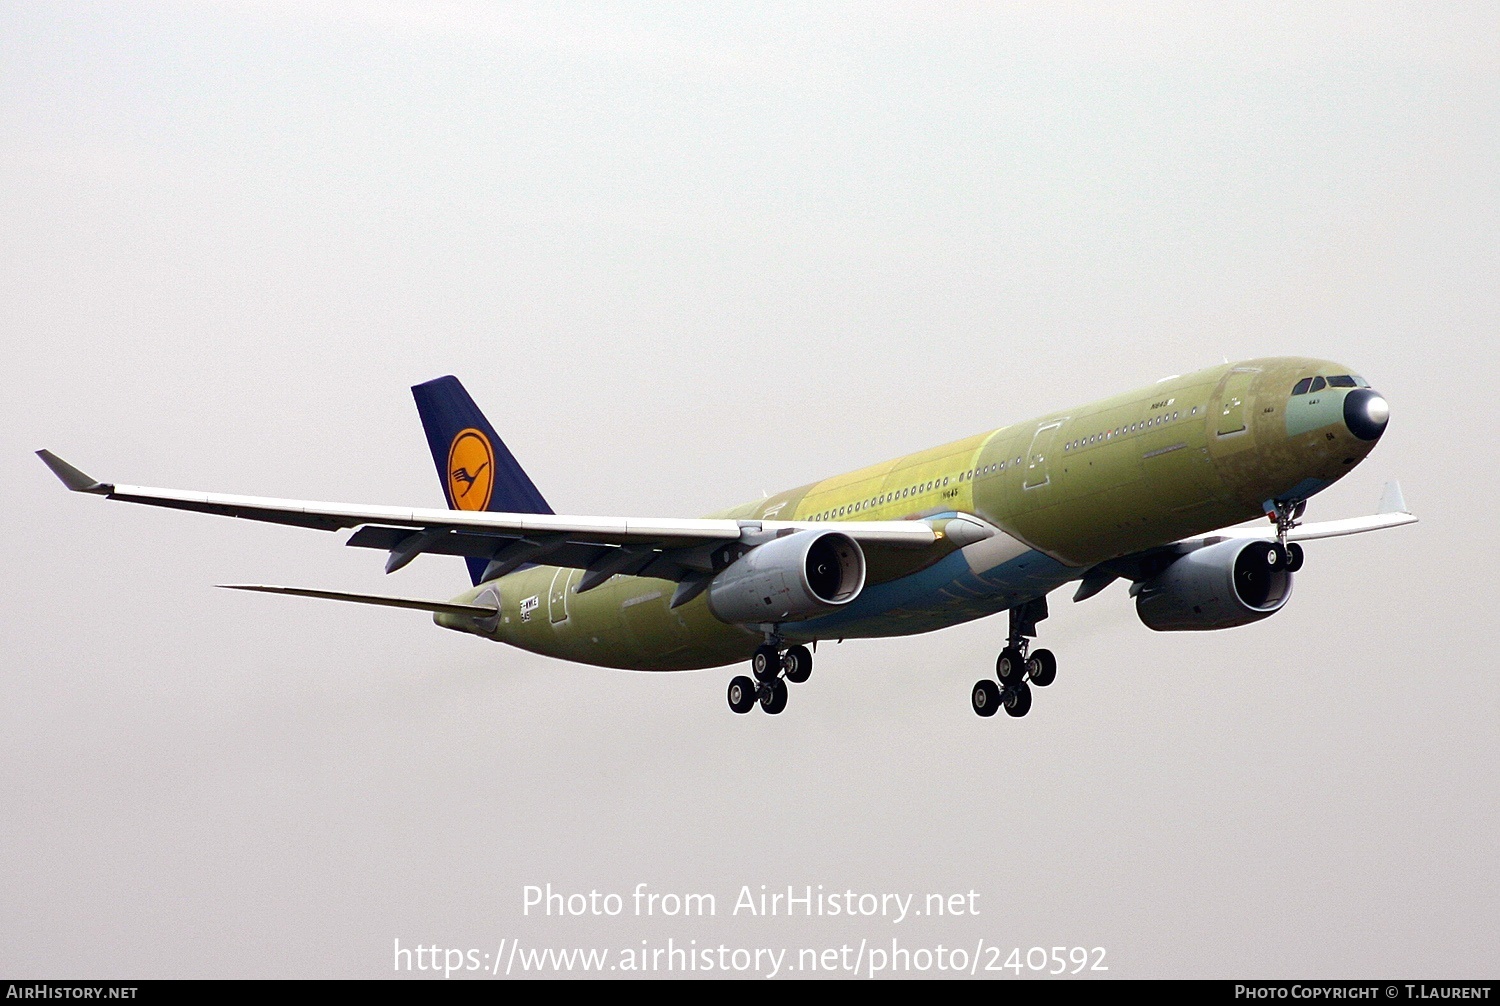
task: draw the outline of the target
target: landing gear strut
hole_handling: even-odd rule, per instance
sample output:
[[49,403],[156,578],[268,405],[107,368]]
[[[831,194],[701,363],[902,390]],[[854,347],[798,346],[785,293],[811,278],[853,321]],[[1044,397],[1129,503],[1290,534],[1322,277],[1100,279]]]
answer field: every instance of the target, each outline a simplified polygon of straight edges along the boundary
[[1303,549],[1299,544],[1286,542],[1289,532],[1298,526],[1306,505],[1306,500],[1291,500],[1283,501],[1271,500],[1266,517],[1276,524],[1276,542],[1270,554],[1270,564],[1272,568],[1295,572],[1302,567],[1304,559]]
[[1030,639],[1036,636],[1036,623],[1046,618],[1048,614],[1045,596],[1010,608],[1010,628],[1007,642],[996,661],[996,681],[982,679],[976,683],[971,693],[971,703],[975,713],[983,717],[990,717],[1003,707],[1009,716],[1020,717],[1026,715],[1032,704],[1031,686],[1044,687],[1055,681],[1057,664],[1051,651],[1044,649],[1030,650]]
[[772,630],[767,630],[765,643],[756,649],[751,661],[752,678],[742,675],[733,678],[729,686],[727,698],[732,711],[740,714],[747,713],[758,703],[767,714],[778,714],[785,709],[788,698],[788,682],[799,683],[807,681],[812,671],[812,653],[806,646],[796,645],[783,649],[780,637]]

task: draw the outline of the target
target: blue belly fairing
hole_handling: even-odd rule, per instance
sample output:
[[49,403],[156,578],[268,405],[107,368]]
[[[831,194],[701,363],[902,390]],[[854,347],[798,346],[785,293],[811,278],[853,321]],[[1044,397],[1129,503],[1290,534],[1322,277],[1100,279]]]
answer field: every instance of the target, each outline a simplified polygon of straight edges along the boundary
[[782,627],[787,638],[851,638],[902,635],[931,630],[984,617],[1038,597],[1081,575],[1083,571],[1063,564],[1039,551],[1029,550],[1021,555],[981,572],[974,572],[962,550],[951,554],[930,567],[894,581],[867,586],[856,600],[832,614]]

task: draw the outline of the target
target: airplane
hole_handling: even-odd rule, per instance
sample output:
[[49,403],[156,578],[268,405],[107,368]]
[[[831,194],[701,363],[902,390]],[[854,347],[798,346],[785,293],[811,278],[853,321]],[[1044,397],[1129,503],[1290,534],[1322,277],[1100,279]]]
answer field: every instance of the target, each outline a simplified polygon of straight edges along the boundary
[[1058,664],[1050,650],[1031,647],[1053,591],[1076,581],[1075,603],[1092,598],[1116,580],[1127,580],[1141,622],[1157,631],[1217,630],[1258,622],[1284,608],[1306,556],[1301,543],[1414,523],[1397,482],[1389,482],[1375,515],[1303,524],[1306,502],[1363,462],[1386,432],[1388,401],[1348,367],[1318,358],[1276,357],[1229,363],[852,471],[696,519],[556,515],[456,377],[442,377],[411,388],[448,507],[425,509],[304,501],[151,488],[99,482],[46,450],[36,452],[68,489],[138,503],[335,531],[356,528],[346,545],[384,550],[389,574],[426,553],[465,556],[472,587],[448,601],[257,584],[218,586],[430,611],[437,625],[565,660],[640,671],[679,671],[750,662],[750,673],[732,677],[726,699],[735,713],[784,711],[790,685],[808,681],[818,640],[909,635],[1008,611],[1009,629],[994,670],[971,690],[971,707],[980,716],[1028,714],[1035,688],[1054,682]]

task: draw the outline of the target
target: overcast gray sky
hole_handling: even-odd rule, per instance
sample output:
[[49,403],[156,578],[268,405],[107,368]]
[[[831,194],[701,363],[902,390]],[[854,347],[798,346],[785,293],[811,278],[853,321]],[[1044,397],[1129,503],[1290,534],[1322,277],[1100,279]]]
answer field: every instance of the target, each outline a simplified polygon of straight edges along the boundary
[[[859,944],[1107,947],[1110,976],[1490,976],[1499,964],[1494,408],[1500,294],[1500,18],[1493,5],[1293,4],[1174,8],[884,5],[548,6],[248,3],[0,6],[0,449],[6,588],[0,612],[0,974],[67,977],[390,975],[393,945],[638,947],[640,941],[799,949]],[[210,584],[245,580],[447,597],[467,584],[459,561],[426,556],[395,576],[333,535],[68,497],[29,452],[46,445],[101,479],[227,492],[418,505],[442,500],[407,386],[458,373],[558,511],[686,516],[1228,359],[1277,354],[1331,356],[1367,376],[1392,402],[1392,426],[1372,458],[1312,504],[1315,519],[1369,512],[1387,478],[1400,477],[1420,525],[1312,546],[1289,607],[1270,620],[1224,633],[1156,635],[1138,623],[1121,585],[1075,607],[1059,595],[1042,633],[1061,670],[1024,721],[977,719],[967,697],[1004,640],[1002,618],[906,639],[828,645],[782,717],[730,715],[722,697],[731,669],[655,676],[572,666],[437,629],[421,614],[216,591]],[[729,913],[741,885],[877,892],[981,892],[974,919],[749,919]],[[714,919],[523,918],[525,884],[568,890],[714,892]]]

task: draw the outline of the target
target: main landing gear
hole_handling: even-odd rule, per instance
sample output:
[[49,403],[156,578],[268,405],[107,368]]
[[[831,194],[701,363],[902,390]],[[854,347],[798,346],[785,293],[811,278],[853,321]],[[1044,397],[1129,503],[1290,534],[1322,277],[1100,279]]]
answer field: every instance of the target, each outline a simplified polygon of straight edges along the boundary
[[993,716],[1002,708],[1012,717],[1026,716],[1032,706],[1032,686],[1045,687],[1055,681],[1057,666],[1055,656],[1047,649],[1029,650],[1029,637],[1035,637],[1035,623],[1047,617],[1046,599],[1042,597],[1010,609],[1010,631],[1006,647],[1001,651],[996,663],[996,680],[982,679],[976,683],[971,693],[971,703],[975,713],[983,717]]
[[753,678],[742,675],[734,677],[729,684],[727,696],[731,710],[739,714],[747,713],[758,703],[767,714],[778,714],[785,709],[788,698],[788,682],[799,683],[807,681],[812,671],[812,654],[807,647],[798,644],[783,650],[774,639],[757,648],[751,660]]

